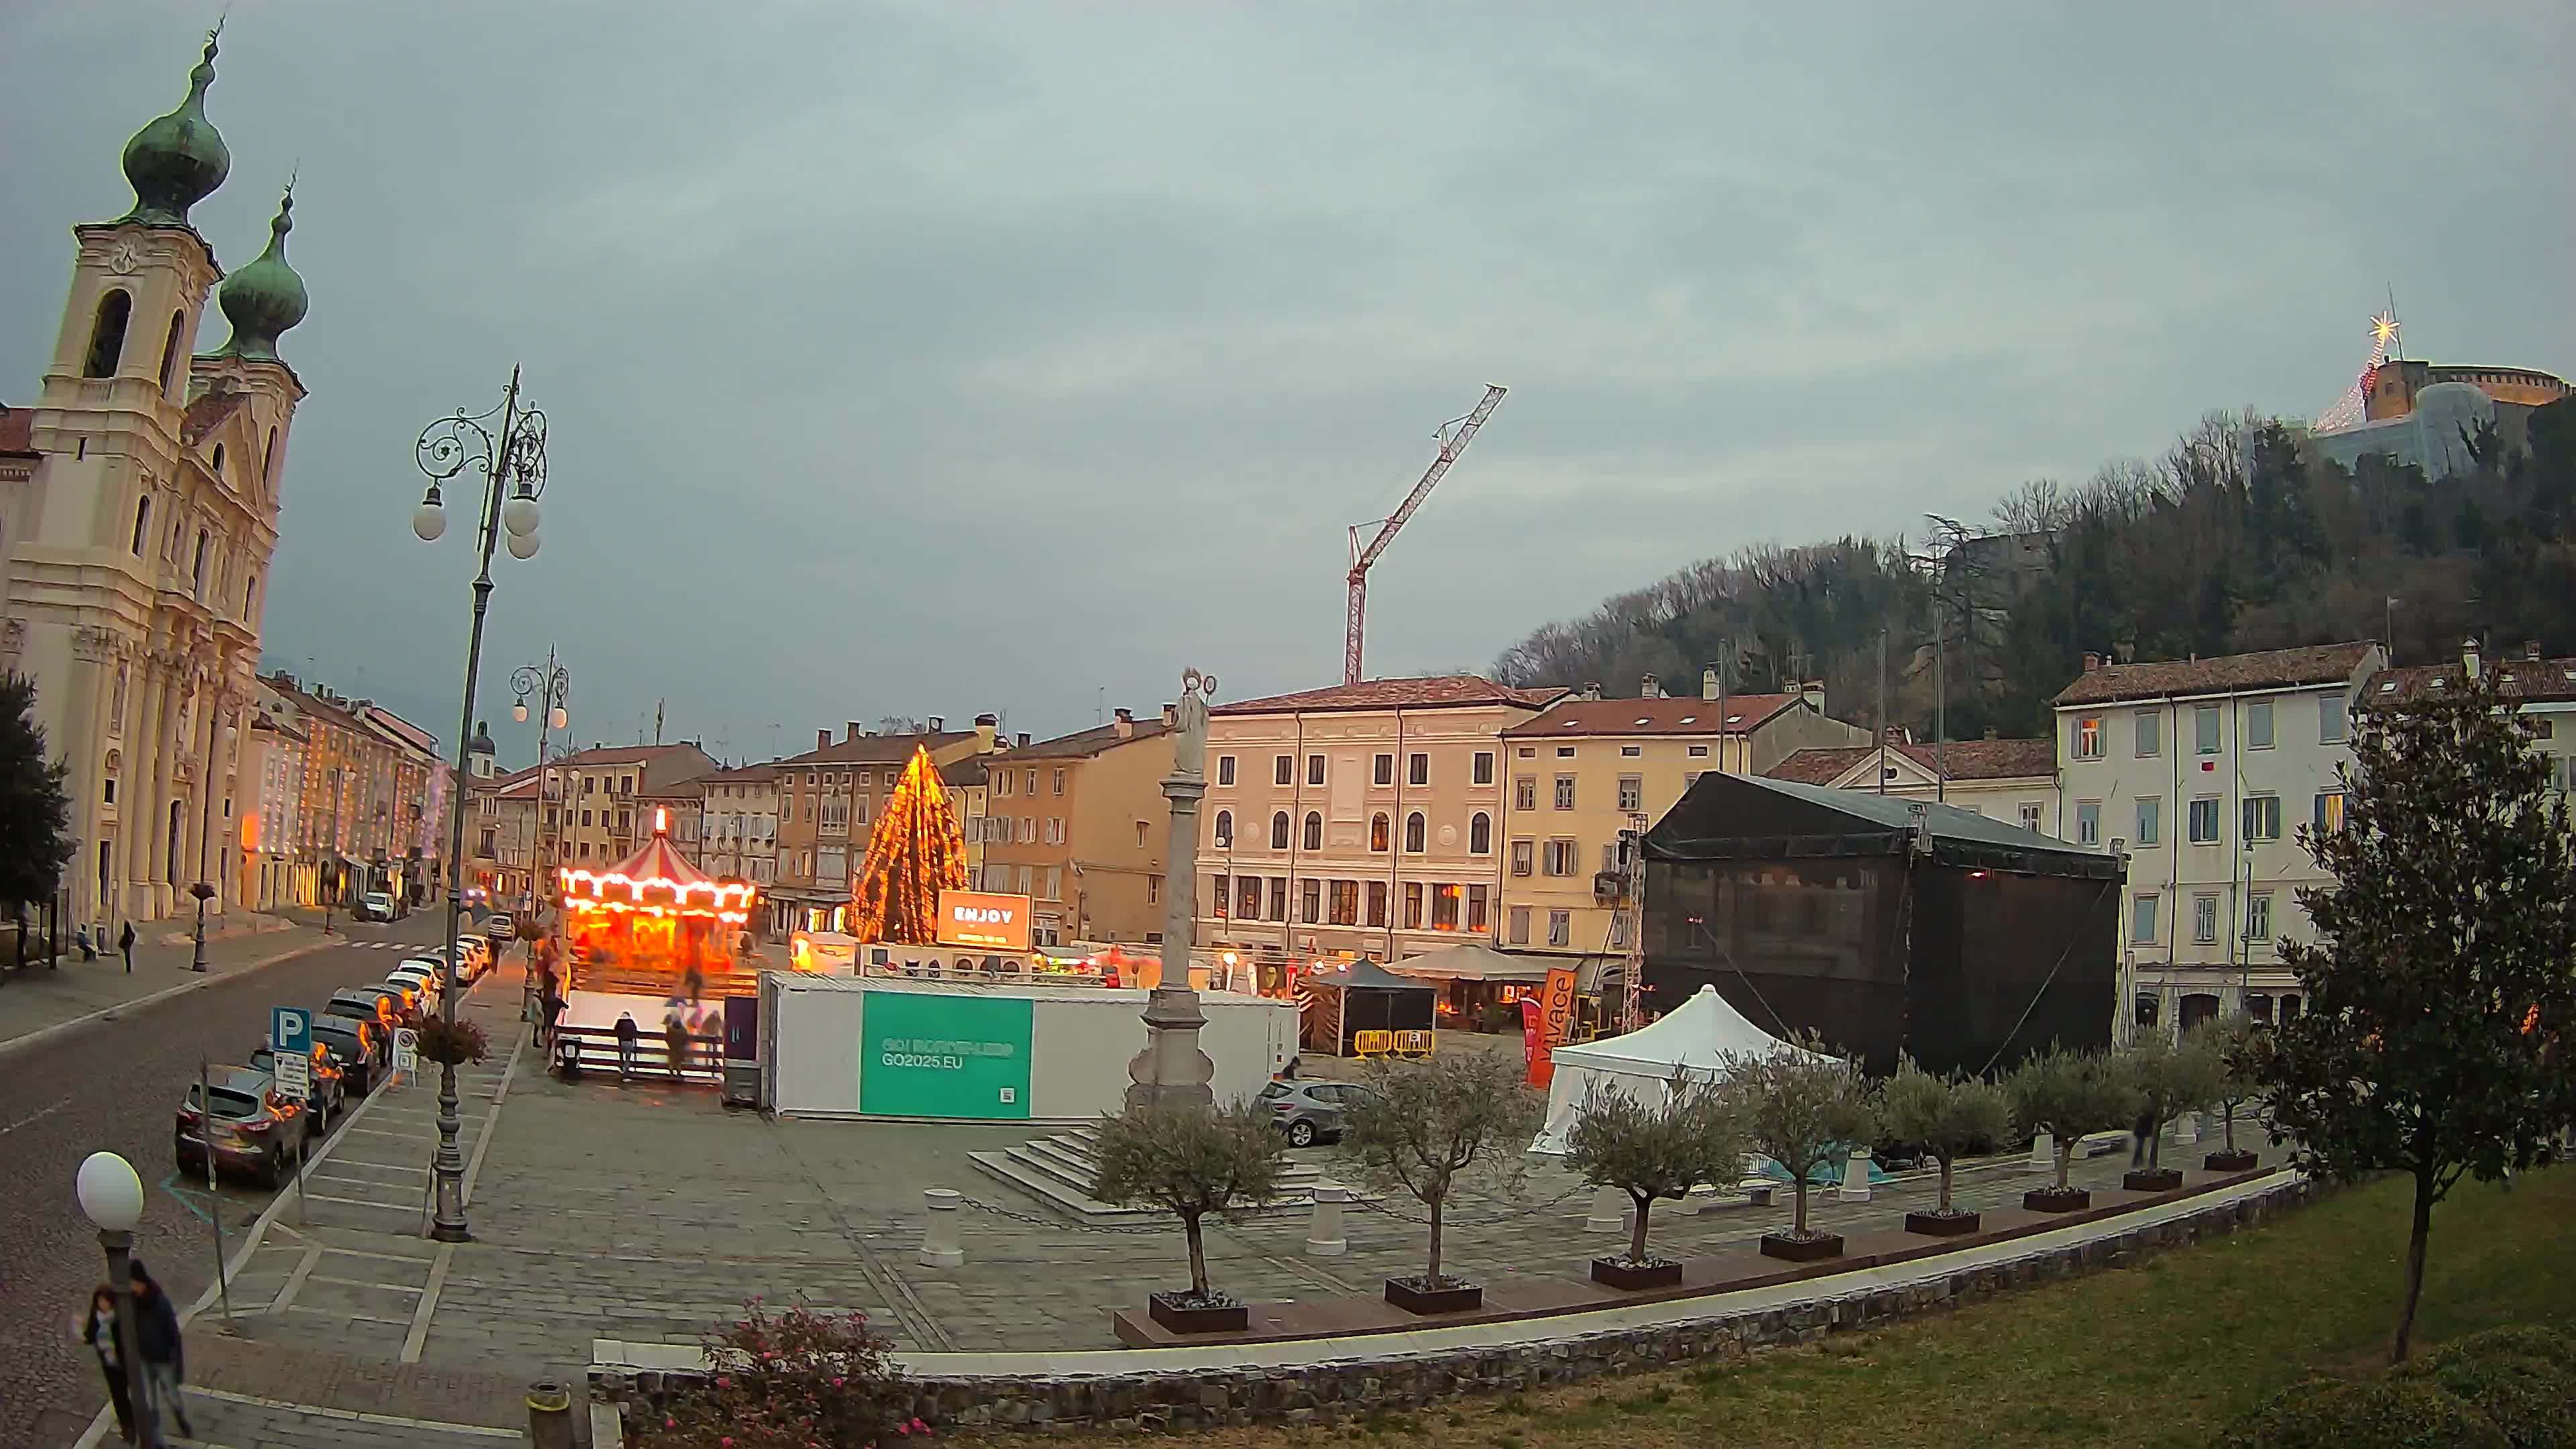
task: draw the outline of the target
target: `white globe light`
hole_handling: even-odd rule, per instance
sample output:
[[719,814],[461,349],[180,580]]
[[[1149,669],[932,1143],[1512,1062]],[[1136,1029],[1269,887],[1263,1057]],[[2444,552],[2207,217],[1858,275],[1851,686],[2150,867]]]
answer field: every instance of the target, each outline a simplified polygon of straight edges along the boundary
[[568,713],[562,706],[557,706],[552,710],[550,718],[551,727],[555,729],[562,729],[568,727]]
[[535,533],[540,524],[540,511],[538,501],[532,496],[524,493],[507,501],[502,508],[503,525],[509,534],[521,536]]
[[443,536],[446,525],[443,510],[436,502],[424,501],[415,509],[412,524],[416,536],[424,542],[434,542]]
[[144,1209],[144,1194],[139,1178],[129,1163],[115,1152],[102,1151],[91,1154],[81,1165],[76,1174],[76,1195],[84,1215],[102,1231],[130,1231],[138,1224]]
[[515,722],[525,722],[528,717],[528,711],[523,701],[514,705],[513,712],[513,718]]
[[535,532],[523,534],[511,534],[507,540],[507,548],[512,557],[522,560],[530,559],[536,555],[540,546],[540,539]]

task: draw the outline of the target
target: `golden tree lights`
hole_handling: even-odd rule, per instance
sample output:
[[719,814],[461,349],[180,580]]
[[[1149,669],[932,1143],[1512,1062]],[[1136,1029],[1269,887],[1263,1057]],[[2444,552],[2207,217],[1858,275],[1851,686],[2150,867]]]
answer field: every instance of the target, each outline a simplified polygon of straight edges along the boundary
[[859,941],[927,946],[936,940],[938,895],[943,890],[964,888],[967,883],[962,833],[927,749],[917,745],[873,833],[868,851],[854,883],[852,933]]

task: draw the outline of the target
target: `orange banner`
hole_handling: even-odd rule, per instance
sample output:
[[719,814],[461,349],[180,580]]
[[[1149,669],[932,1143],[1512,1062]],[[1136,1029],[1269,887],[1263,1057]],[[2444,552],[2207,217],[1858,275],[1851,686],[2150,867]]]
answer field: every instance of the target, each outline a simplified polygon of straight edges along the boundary
[[1569,1038],[1576,1007],[1576,970],[1570,967],[1549,969],[1541,991],[1543,1044],[1549,1048],[1566,1043]]

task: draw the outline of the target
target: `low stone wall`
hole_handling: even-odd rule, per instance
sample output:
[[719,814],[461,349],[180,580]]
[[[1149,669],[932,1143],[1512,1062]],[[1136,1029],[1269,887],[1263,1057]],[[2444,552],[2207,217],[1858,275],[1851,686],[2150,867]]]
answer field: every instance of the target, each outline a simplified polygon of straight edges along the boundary
[[[1901,1286],[1836,1294],[1832,1278],[1813,1281],[1814,1299],[1776,1308],[1730,1312],[1628,1329],[1569,1334],[1562,1340],[1349,1358],[1291,1367],[1109,1375],[931,1377],[920,1381],[915,1413],[942,1427],[1085,1428],[1126,1431],[1341,1420],[1371,1411],[1396,1412],[1467,1394],[1504,1393],[1641,1372],[1870,1327],[2133,1261],[2147,1255],[2262,1225],[2311,1200],[2318,1189],[2304,1179],[2159,1223],[1938,1275]],[[592,1399],[641,1409],[686,1386],[696,1375],[639,1372],[603,1365],[592,1368]]]

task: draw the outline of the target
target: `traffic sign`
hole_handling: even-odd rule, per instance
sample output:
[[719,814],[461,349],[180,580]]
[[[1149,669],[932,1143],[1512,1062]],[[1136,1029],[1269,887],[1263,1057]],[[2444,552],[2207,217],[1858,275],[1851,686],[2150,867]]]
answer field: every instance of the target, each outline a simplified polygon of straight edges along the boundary
[[275,1087],[279,1096],[298,1101],[309,1099],[311,1093],[311,1060],[309,1054],[299,1053],[273,1052],[272,1057]]
[[394,1050],[396,1071],[408,1075],[416,1075],[418,1071],[418,1032],[411,1028],[398,1028],[394,1033]]
[[311,1013],[307,1009],[279,1005],[272,1010],[271,1044],[279,1056],[309,1057],[311,1049]]

